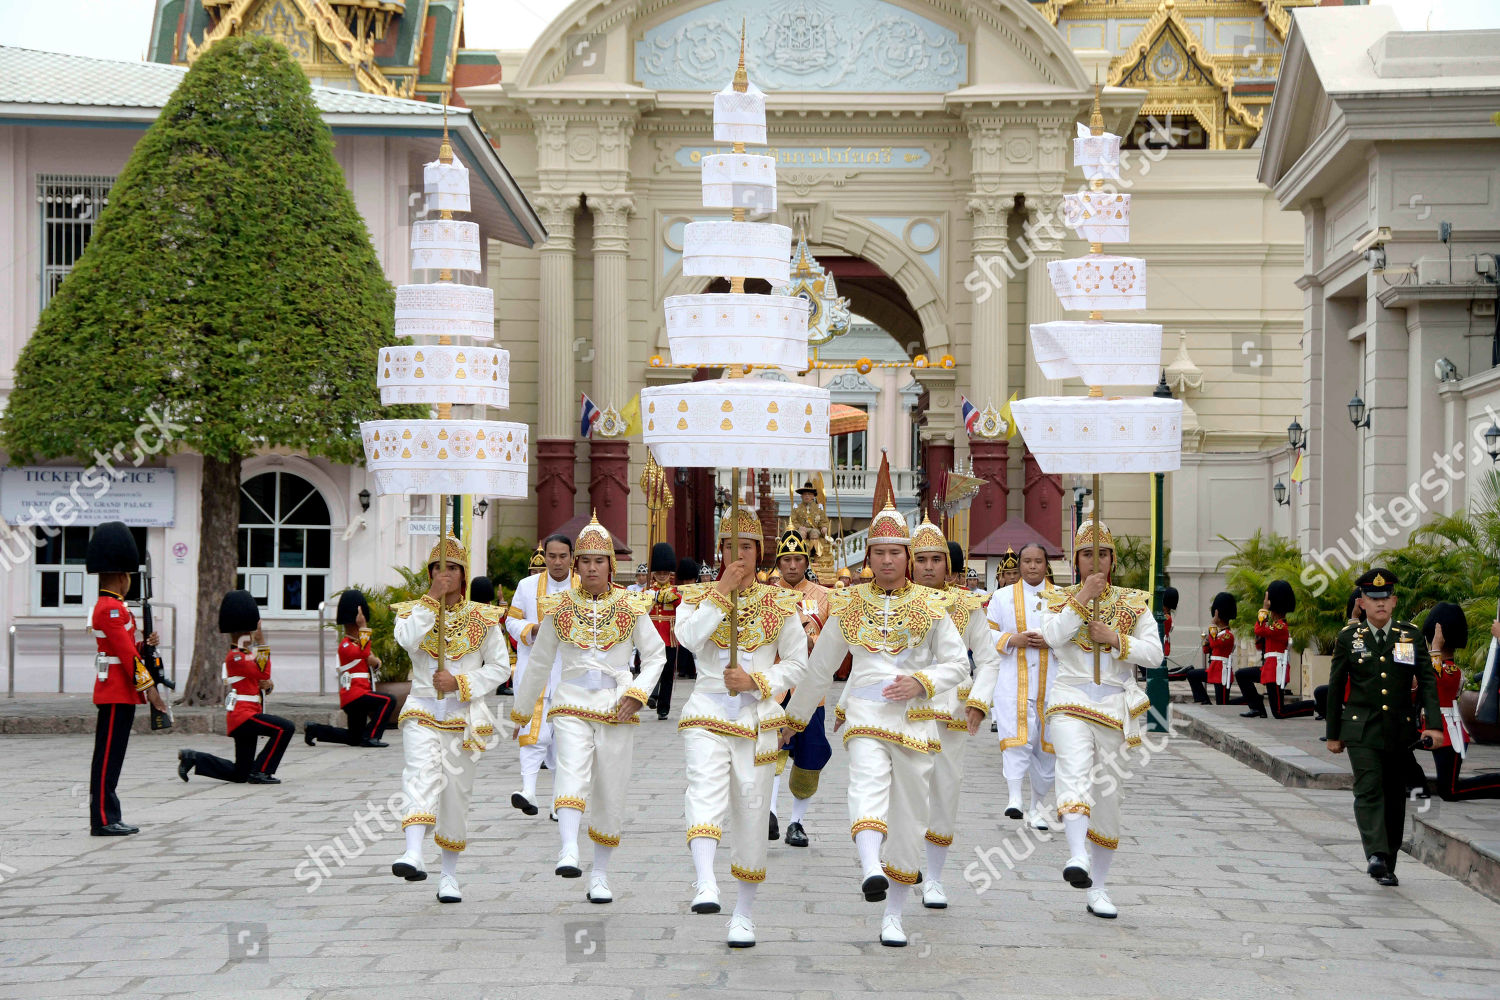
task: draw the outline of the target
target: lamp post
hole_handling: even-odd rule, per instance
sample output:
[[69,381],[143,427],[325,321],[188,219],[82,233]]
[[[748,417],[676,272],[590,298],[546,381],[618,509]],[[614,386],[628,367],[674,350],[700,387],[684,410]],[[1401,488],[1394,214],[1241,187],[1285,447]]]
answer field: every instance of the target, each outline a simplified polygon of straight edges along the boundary
[[[1166,582],[1164,547],[1164,472],[1153,473],[1154,506],[1153,533],[1153,554],[1154,578],[1151,582],[1153,598],[1153,613],[1157,624],[1159,640],[1165,641],[1165,610],[1164,605]],[[1170,693],[1165,653],[1159,665],[1147,669],[1146,690],[1150,706],[1148,717],[1148,731],[1153,732],[1167,732]],[[1152,394],[1155,398],[1170,399],[1174,397],[1163,372],[1159,382]]]
[[1349,416],[1353,425],[1357,429],[1369,429],[1371,425],[1367,406],[1357,391],[1347,405]]
[[1273,495],[1275,500],[1278,505],[1283,506],[1289,505],[1288,494],[1288,488],[1284,482],[1278,479],[1273,488]]
[[1500,427],[1493,422],[1483,433],[1487,451],[1493,462],[1500,462]]

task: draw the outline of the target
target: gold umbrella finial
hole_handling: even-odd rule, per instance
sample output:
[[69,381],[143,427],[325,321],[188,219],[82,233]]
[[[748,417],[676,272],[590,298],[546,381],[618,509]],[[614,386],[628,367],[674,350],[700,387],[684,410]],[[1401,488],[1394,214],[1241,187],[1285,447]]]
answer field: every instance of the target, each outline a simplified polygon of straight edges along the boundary
[[1095,93],[1090,118],[1090,129],[1092,135],[1099,136],[1104,134],[1105,128],[1101,107],[1101,100],[1102,86],[1099,79],[1098,69],[1096,67],[1096,74]]
[[443,131],[438,156],[439,162],[450,165],[454,159],[453,149],[449,138],[448,127],[448,107],[445,101],[443,105]]
[[739,62],[733,78],[733,88],[735,92],[745,93],[748,89],[748,76],[745,61],[746,22],[742,17],[742,26],[740,44]]

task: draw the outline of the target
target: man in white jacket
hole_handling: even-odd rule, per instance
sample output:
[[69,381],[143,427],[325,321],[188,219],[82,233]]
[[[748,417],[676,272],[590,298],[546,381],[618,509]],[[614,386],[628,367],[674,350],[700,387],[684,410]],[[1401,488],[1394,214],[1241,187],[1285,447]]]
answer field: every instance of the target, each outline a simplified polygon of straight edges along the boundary
[[[566,878],[580,877],[578,837],[584,812],[589,811],[589,836],[596,846],[587,897],[592,903],[612,902],[606,871],[614,848],[619,845],[628,784],[638,715],[665,664],[665,646],[648,616],[651,596],[614,587],[614,542],[595,518],[579,533],[574,549],[579,585],[544,599],[539,608],[542,618],[531,652],[533,663],[549,663],[560,656],[561,671],[546,718],[553,724],[557,767],[554,785],[554,806],[562,842],[555,873]],[[529,719],[548,679],[544,671],[534,670],[516,684],[511,720],[518,724]],[[641,659],[640,675],[632,680],[631,667],[637,650]]]
[[[541,619],[539,608],[541,599],[566,590],[572,586],[573,541],[565,535],[551,535],[540,546],[545,568],[543,572],[530,575],[519,582],[506,615],[505,627],[515,642],[517,659],[514,683],[520,684],[528,671],[531,660],[531,648],[535,641]],[[537,815],[536,788],[539,772],[543,764],[556,773],[553,728],[546,716],[551,703],[551,695],[560,679],[561,662],[556,657],[551,665],[545,690],[533,707],[527,722],[520,730],[519,748],[522,788],[511,795],[511,804],[528,816]]]
[[919,883],[923,836],[927,823],[933,755],[941,745],[931,698],[956,687],[969,677],[967,651],[946,611],[943,593],[910,583],[907,577],[911,540],[905,519],[889,504],[873,519],[867,535],[867,562],[872,581],[834,592],[830,599],[830,617],[813,650],[807,673],[785,708],[788,731],[803,731],[847,653],[854,659],[835,730],[848,722],[844,743],[849,755],[849,816],[862,871],[861,889],[867,901],[886,901],[880,934],[881,944],[900,948],[907,943],[900,912],[911,887]]
[[[411,656],[411,690],[399,718],[405,761],[403,787],[407,811],[403,819],[407,850],[392,864],[392,874],[415,882],[427,877],[422,855],[426,830],[432,826],[436,843],[442,849],[438,899],[447,904],[462,900],[456,877],[457,856],[466,848],[466,819],[479,754],[497,742],[495,718],[485,698],[510,676],[510,654],[500,630],[500,608],[466,600],[468,552],[450,535],[433,548],[428,561],[430,589],[420,600],[395,607],[394,638]],[[443,659],[440,667],[437,619],[443,613]]]
[[[1150,702],[1136,683],[1136,666],[1154,667],[1161,663],[1162,651],[1148,593],[1114,586],[1108,581],[1114,564],[1114,542],[1106,527],[1091,520],[1083,523],[1074,539],[1074,560],[1081,582],[1054,592],[1041,617],[1041,629],[1055,667],[1047,697],[1046,720],[1056,752],[1057,812],[1062,818],[1070,852],[1063,876],[1074,887],[1088,889],[1088,911],[1098,917],[1113,918],[1119,913],[1104,888],[1120,835],[1120,780],[1112,763],[1123,769],[1127,749],[1141,744],[1141,723]],[[1098,534],[1098,563],[1092,556],[1096,530]],[[1091,603],[1098,598],[1097,613]]]
[[[1046,581],[1047,551],[1038,543],[1024,545],[1019,555],[1020,580],[997,591],[988,606],[988,617],[998,631],[1000,678],[993,691],[994,716],[1002,755],[1002,767],[1008,790],[1007,818],[1024,820],[1038,831],[1050,829],[1042,807],[1054,783],[1056,756],[1047,732],[1045,711],[1051,664],[1050,651],[1040,630],[1043,611],[1056,590]],[[1022,814],[1022,780],[1030,777],[1030,808]]]
[[[739,881],[738,897],[727,935],[729,947],[752,947],[755,943],[752,907],[758,886],[765,880],[768,839],[763,834],[777,758],[777,732],[782,713],[774,694],[797,684],[807,662],[807,639],[798,614],[801,596],[798,592],[756,582],[755,573],[763,542],[761,524],[753,511],[743,508],[721,520],[718,533],[725,572],[716,584],[688,589],[678,609],[675,631],[679,644],[693,651],[699,672],[692,694],[682,710],[679,729],[683,733],[686,764],[685,820],[696,876],[692,911],[713,914],[721,909],[712,861],[727,817],[733,833],[730,873]],[[738,590],[737,663],[730,666],[730,592]],[[738,550],[731,542],[737,524]]]

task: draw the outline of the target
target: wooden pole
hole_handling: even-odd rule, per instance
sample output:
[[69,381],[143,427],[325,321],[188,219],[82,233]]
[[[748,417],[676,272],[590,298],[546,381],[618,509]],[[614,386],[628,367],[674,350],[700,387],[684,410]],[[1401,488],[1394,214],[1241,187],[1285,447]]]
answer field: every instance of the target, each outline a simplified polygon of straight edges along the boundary
[[[440,572],[446,572],[448,565],[446,550],[447,520],[447,498],[439,493],[440,520],[439,531],[439,551],[440,559],[439,566]],[[437,613],[438,663],[438,671],[443,671],[445,667],[446,639],[445,632],[446,592],[439,600],[440,607]],[[447,692],[441,692],[438,697],[445,698]]]
[[835,568],[835,581],[830,581],[826,585],[830,586],[837,580],[837,571],[841,562],[847,569],[847,552],[845,551],[844,528],[842,521],[841,504],[837,480],[838,469],[836,464],[833,441],[830,436],[830,476],[834,488],[838,526],[838,539],[836,548],[837,558]]
[[[1098,572],[1099,556],[1099,539],[1101,531],[1102,496],[1100,474],[1094,473],[1092,485],[1094,499],[1092,545],[1093,572]],[[1094,684],[1099,685],[1101,681],[1100,650],[1098,644],[1090,639],[1093,650],[1093,670]],[[1092,602],[1091,621],[1099,621],[1099,607],[1100,595],[1096,595]]]
[[[725,560],[726,569],[732,562],[737,562],[738,558],[739,528],[738,515],[740,508],[740,469],[736,466],[732,472],[731,490],[732,494],[731,521],[731,551]],[[738,643],[738,609],[739,592],[737,588],[731,590],[730,598],[731,602],[729,633],[729,665],[731,669],[737,667]]]

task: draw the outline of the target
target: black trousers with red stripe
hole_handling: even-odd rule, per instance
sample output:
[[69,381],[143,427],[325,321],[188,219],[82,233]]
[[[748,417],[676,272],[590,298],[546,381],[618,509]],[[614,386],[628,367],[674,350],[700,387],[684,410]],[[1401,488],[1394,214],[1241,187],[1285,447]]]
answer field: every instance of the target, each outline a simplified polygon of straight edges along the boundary
[[314,739],[354,746],[358,746],[366,740],[378,740],[390,723],[395,700],[392,696],[376,692],[359,695],[342,708],[348,719],[348,729],[322,724],[309,723],[303,728]]
[[[234,762],[202,752],[194,752],[195,774],[232,782],[245,782],[253,770],[274,775],[295,731],[295,724],[285,719],[260,713],[238,725],[230,735],[235,744],[235,758]],[[258,741],[263,736],[268,739],[258,758],[256,754]]]
[[121,821],[121,809],[116,790],[128,744],[136,708],[135,704],[98,704],[94,747],[90,771],[90,828],[98,829]]
[[1477,775],[1463,780],[1459,776],[1463,760],[1451,746],[1443,746],[1433,750],[1437,774],[1436,792],[1443,800],[1450,801],[1500,798],[1500,774],[1493,773]]

